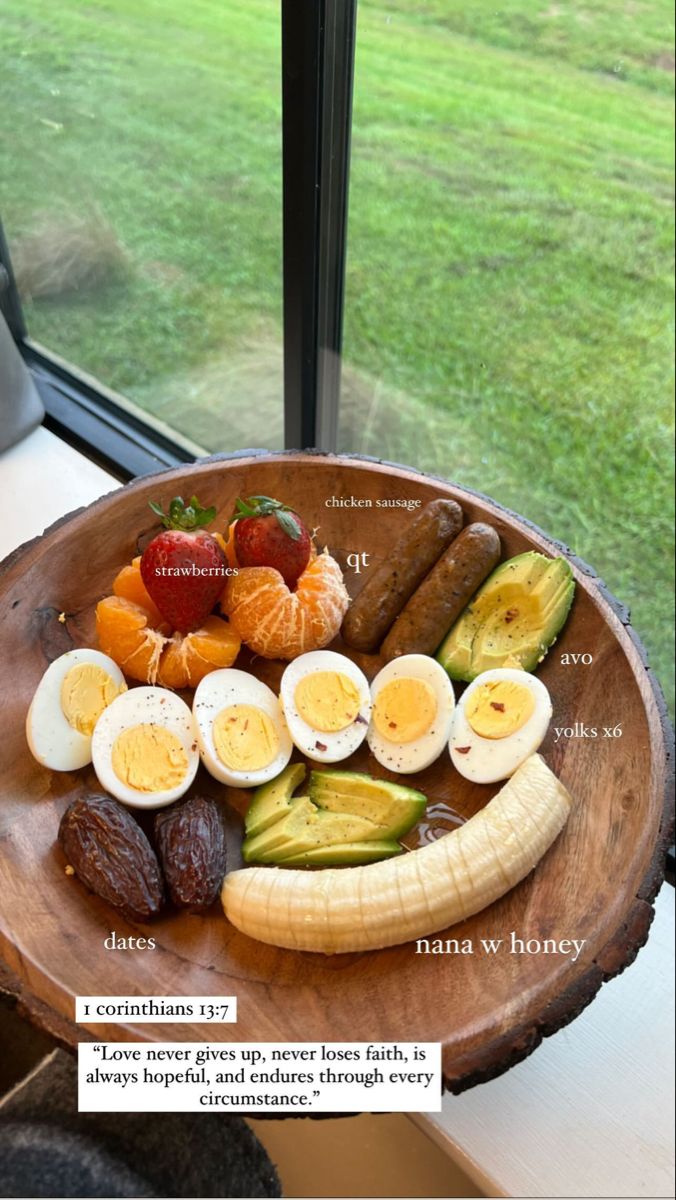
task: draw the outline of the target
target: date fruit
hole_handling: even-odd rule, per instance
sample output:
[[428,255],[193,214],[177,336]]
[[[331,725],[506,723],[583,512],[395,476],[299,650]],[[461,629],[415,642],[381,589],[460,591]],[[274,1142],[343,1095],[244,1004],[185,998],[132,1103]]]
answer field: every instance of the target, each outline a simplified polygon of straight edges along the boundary
[[217,897],[225,874],[226,856],[224,829],[218,805],[212,798],[194,796],[155,814],[155,836],[159,856],[171,899],[176,906],[196,911],[207,909]]
[[66,858],[80,880],[92,891],[133,920],[145,921],[157,915],[162,906],[165,891],[157,858],[145,834],[126,808],[116,800],[104,794],[95,794],[75,799],[64,813],[59,828],[59,840]]

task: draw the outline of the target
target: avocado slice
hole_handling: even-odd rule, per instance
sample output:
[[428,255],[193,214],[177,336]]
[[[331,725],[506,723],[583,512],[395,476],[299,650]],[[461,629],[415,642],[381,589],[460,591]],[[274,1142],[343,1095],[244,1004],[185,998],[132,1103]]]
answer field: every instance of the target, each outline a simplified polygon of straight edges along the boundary
[[289,833],[285,822],[298,808],[297,820],[309,820],[316,811],[316,807],[307,796],[301,796],[293,799],[287,812],[257,834],[248,834],[243,841],[242,850],[244,860],[249,861],[254,858],[260,862],[259,853],[266,853],[280,846],[284,847],[288,839]]
[[242,850],[245,862],[276,862],[286,857],[302,854],[319,847],[332,847],[339,843],[388,840],[390,830],[365,818],[346,813],[333,813],[320,809],[307,797],[298,797],[293,803],[288,814],[257,835],[245,839]]
[[366,818],[387,828],[387,837],[396,839],[404,836],[424,814],[427,800],[424,794],[406,786],[372,778],[362,773],[332,770],[310,772],[309,795],[313,802],[322,809],[336,813],[348,813]]
[[291,808],[293,791],[305,780],[306,768],[302,762],[289,765],[271,781],[257,788],[245,816],[245,830],[247,835],[252,837],[264,831],[288,812]]
[[570,565],[564,557],[552,559],[533,551],[515,557],[498,566],[482,586],[454,625],[438,651],[437,658],[452,679],[470,682],[486,670],[503,666],[507,662],[533,672],[557,637],[568,615],[576,587]]
[[375,840],[360,842],[352,842],[318,848],[277,860],[278,865],[283,867],[360,865],[391,857],[402,852],[403,848],[398,842],[389,840]]

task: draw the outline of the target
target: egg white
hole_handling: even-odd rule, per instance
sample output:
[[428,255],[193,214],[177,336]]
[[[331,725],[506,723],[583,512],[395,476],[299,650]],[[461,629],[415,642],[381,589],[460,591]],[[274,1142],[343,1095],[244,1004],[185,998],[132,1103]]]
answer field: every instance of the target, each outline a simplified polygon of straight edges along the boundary
[[[92,740],[92,762],[99,782],[104,789],[123,803],[131,807],[153,809],[163,807],[184,795],[193,781],[199,764],[195,725],[190,708],[181,698],[164,688],[148,686],[134,688],[118,697],[103,713],[96,726]],[[167,730],[179,739],[187,756],[188,768],[184,779],[176,787],[154,792],[143,792],[130,787],[121,781],[112,766],[112,750],[117,737],[126,730],[141,724],[153,724]]]
[[[228,668],[212,672],[202,680],[195,691],[193,709],[200,755],[205,767],[213,777],[229,786],[243,788],[258,786],[276,777],[286,766],[291,756],[293,746],[278,698],[266,684],[244,671]],[[273,722],[279,741],[279,751],[269,766],[252,771],[237,771],[225,766],[219,757],[214,743],[213,730],[214,720],[223,709],[238,704],[250,705],[263,711]]]
[[376,676],[371,685],[371,693],[374,706],[382,688],[396,678],[412,678],[426,682],[434,692],[437,704],[437,712],[429,729],[416,740],[406,743],[390,742],[380,734],[372,720],[368,733],[369,748],[380,764],[392,771],[402,774],[411,774],[424,769],[437,759],[448,742],[455,701],[454,691],[448,675],[440,663],[428,656],[419,654],[411,654],[399,657],[388,663]]
[[[468,687],[459,701],[453,721],[449,746],[452,762],[461,775],[473,782],[484,784],[492,783],[509,778],[526,759],[538,750],[547,732],[552,714],[552,704],[547,688],[538,678],[523,670],[506,668],[496,668],[480,674]],[[499,681],[512,682],[528,689],[536,702],[534,712],[522,727],[509,736],[499,739],[489,739],[477,734],[467,720],[466,707],[474,692],[484,684]],[[468,753],[459,753],[459,748],[471,747]]]
[[[289,730],[294,743],[299,750],[313,761],[328,763],[342,761],[356,751],[366,737],[371,714],[371,700],[368,681],[358,666],[345,656],[332,651],[313,651],[302,655],[291,662],[285,670],[280,684],[280,699]],[[359,692],[359,711],[356,720],[342,730],[331,732],[317,730],[307,723],[298,710],[295,699],[295,692],[300,681],[308,675],[319,672],[335,672],[347,676]]]
[[86,664],[99,667],[109,675],[118,688],[126,685],[122,671],[112,659],[97,650],[83,648],[69,651],[50,664],[39,683],[28,711],[26,721],[26,734],[29,747],[36,760],[44,766],[57,771],[69,771],[78,769],[92,762],[91,744],[92,736],[81,733],[70,725],[61,707],[61,691],[64,679],[73,667]]

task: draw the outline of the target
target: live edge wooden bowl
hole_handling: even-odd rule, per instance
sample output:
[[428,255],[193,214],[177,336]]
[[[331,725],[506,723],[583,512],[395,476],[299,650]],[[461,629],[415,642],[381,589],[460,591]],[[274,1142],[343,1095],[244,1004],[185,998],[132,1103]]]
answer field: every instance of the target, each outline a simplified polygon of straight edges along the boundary
[[[410,515],[400,508],[375,507],[376,499],[455,497],[469,520],[489,521],[499,531],[505,558],[532,548],[556,555],[563,547],[488,499],[412,470],[355,458],[293,453],[211,459],[135,482],[58,522],[42,536],[15,552],[0,568],[0,757],[0,936],[5,990],[13,993],[24,1012],[66,1044],[93,1038],[271,1041],[441,1041],[445,1086],[455,1092],[491,1077],[528,1055],[540,1041],[577,1015],[606,981],[630,963],[647,937],[669,832],[669,733],[661,697],[623,611],[587,566],[570,556],[578,587],[566,628],[538,672],[552,694],[555,727],[595,726],[597,739],[547,737],[541,752],[576,800],[566,829],[532,875],[498,902],[465,923],[434,936],[473,940],[473,955],[420,955],[412,943],[376,952],[329,957],[274,949],[237,933],[217,906],[206,916],[168,914],[149,926],[132,926],[65,872],[65,861],[56,843],[59,818],[71,798],[98,787],[91,768],[61,775],[39,767],[27,750],[23,723],[32,694],[49,661],[72,646],[94,645],[94,608],[121,565],[130,560],[155,526],[147,501],[197,493],[203,504],[216,504],[221,529],[238,496],[267,493],[297,508],[345,568],[348,553],[367,552],[371,565],[385,558]],[[74,1026],[74,996],[79,995],[237,995],[238,1021],[224,1026],[148,1024]],[[471,785],[458,776],[445,754],[415,781],[433,802],[445,799],[462,817],[472,816],[498,789]],[[584,939],[580,956],[509,953],[510,932],[522,939]],[[105,950],[104,939],[110,934],[153,936],[156,950]],[[373,506],[359,509],[326,505],[333,496],[367,498]],[[236,863],[239,817],[228,805],[231,861]],[[283,666],[259,661],[252,668],[274,686]],[[478,939],[506,939],[497,955],[483,954]],[[591,665],[562,666],[562,654],[592,655]],[[347,586],[355,595],[366,576],[346,569]],[[218,795],[220,789],[201,770],[196,785]],[[364,751],[350,761],[360,769],[375,769]],[[355,656],[372,676],[379,659]],[[621,729],[621,736],[603,737],[603,728]]]

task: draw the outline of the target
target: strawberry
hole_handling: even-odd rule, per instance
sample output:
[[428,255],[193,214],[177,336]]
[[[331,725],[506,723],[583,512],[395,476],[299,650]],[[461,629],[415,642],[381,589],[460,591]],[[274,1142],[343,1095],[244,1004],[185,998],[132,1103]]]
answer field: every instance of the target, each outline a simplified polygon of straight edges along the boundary
[[297,514],[279,501],[263,496],[252,496],[245,501],[238,499],[232,521],[236,521],[235,530],[235,552],[239,566],[268,566],[278,570],[288,587],[293,590],[311,558],[312,546],[310,534]]
[[175,631],[187,633],[199,628],[213,609],[224,587],[226,559],[221,547],[212,535],[200,527],[214,520],[216,508],[203,509],[194,495],[187,506],[180,496],[171,501],[167,516],[159,505],[150,501],[150,507],[162,520],[165,530],[157,535],[146,548],[141,559],[140,570],[145,587],[162,615]]

